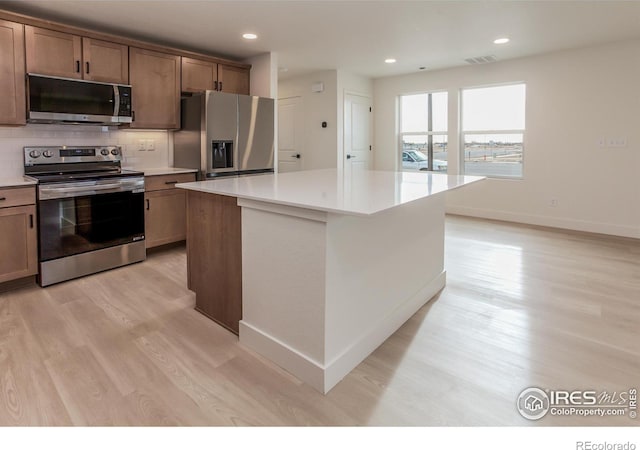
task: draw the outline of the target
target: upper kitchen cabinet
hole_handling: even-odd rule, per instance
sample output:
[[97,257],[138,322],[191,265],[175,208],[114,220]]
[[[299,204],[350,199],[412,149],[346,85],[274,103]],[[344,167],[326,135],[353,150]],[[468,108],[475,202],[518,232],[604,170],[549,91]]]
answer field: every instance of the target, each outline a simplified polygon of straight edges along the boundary
[[82,78],[81,64],[82,60],[82,37],[74,35],[26,25],[25,29],[26,49],[26,72],[70,78]]
[[243,94],[249,94],[249,69],[221,64],[208,61],[183,57],[182,60],[182,92],[195,93],[207,90],[215,90],[232,93]]
[[133,121],[130,128],[165,129],[178,129],[180,125],[180,57],[175,55],[130,47],[130,83],[132,87],[132,97]]
[[25,26],[26,44],[27,72],[48,75],[122,84],[128,84],[128,46],[114,43],[31,26]]
[[82,38],[83,60],[83,78],[88,80],[121,84],[128,84],[129,80],[129,63],[128,46],[105,41],[88,38]]
[[0,95],[2,99],[0,103],[0,125],[22,125],[26,123],[25,102],[25,65],[24,42],[24,28],[22,24],[0,20]]
[[188,92],[193,93],[202,92],[208,90],[215,90],[217,83],[217,64],[212,62],[183,57],[181,66],[182,70],[182,92]]
[[218,90],[225,92],[250,95],[250,74],[249,69],[242,68],[220,64],[218,66]]

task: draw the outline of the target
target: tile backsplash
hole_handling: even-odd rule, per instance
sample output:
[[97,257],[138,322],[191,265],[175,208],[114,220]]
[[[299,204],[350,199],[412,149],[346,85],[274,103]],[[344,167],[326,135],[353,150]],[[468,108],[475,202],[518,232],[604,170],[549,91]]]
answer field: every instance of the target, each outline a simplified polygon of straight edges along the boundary
[[172,166],[172,132],[166,131],[144,130],[122,130],[110,129],[96,126],[51,125],[29,124],[23,127],[0,127],[0,178],[10,178],[23,175],[23,147],[28,146],[63,145],[120,145],[123,149],[124,158],[123,166],[140,169]]

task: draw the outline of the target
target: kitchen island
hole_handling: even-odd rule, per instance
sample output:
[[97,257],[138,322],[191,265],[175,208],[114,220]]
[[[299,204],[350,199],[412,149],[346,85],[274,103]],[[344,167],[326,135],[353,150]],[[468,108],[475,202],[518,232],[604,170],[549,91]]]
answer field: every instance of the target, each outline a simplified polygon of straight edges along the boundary
[[[179,188],[188,189],[188,227],[201,227],[208,222],[194,223],[199,218],[207,218],[207,205],[222,198],[240,211],[226,214],[237,219],[217,219],[210,233],[192,236],[204,236],[202,242],[188,244],[188,259],[195,259],[201,246],[221,248],[225,238],[223,223],[239,226],[237,243],[242,255],[234,261],[241,267],[241,308],[238,327],[240,342],[271,360],[325,394],[445,286],[444,255],[444,232],[445,192],[482,180],[483,177],[459,176],[420,172],[355,171],[347,177],[336,168],[178,184]],[[224,285],[225,280],[209,280],[212,285]],[[191,273],[199,269],[190,263]]]

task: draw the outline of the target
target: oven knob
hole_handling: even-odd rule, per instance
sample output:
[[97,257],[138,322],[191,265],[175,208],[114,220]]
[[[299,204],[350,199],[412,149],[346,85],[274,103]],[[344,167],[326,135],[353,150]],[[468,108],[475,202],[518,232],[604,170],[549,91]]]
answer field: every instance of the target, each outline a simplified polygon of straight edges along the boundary
[[105,148],[103,148],[100,153],[104,156],[110,155],[109,154],[109,150]]
[[38,150],[33,150],[29,152],[29,156],[32,158],[38,158],[41,154],[42,153]]
[[115,148],[111,150],[111,154],[114,155],[118,155],[119,153],[119,149]]
[[53,156],[54,154],[55,153],[51,150],[45,150],[43,153],[43,155],[44,157],[49,158]]

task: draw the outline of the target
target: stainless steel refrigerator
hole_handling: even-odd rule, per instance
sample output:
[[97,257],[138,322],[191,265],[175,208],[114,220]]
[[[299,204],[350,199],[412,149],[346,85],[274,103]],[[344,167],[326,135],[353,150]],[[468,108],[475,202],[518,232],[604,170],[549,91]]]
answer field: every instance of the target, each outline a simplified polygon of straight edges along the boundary
[[274,171],[274,99],[210,91],[181,100],[181,129],[174,133],[174,167],[198,169],[198,179],[204,179],[225,176],[237,176],[250,174],[269,173]]

